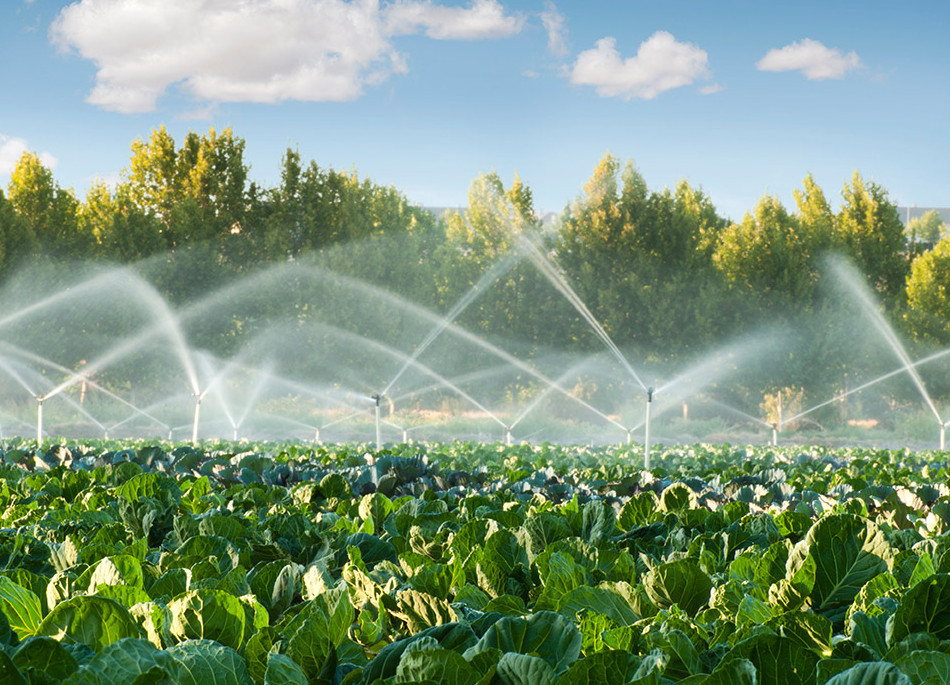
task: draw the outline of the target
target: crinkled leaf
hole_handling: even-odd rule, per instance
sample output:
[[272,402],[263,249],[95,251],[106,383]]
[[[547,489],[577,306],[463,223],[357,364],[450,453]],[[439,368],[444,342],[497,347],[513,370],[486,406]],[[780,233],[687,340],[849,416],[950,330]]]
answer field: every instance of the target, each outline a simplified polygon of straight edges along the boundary
[[582,635],[571,619],[549,611],[541,611],[526,618],[516,617],[505,617],[492,624],[478,642],[465,653],[466,659],[486,649],[496,648],[504,652],[535,655],[547,660],[556,672],[560,672],[578,658],[582,643]]
[[253,685],[245,663],[238,653],[231,648],[210,640],[191,640],[169,647],[164,653],[176,661],[175,685]]
[[481,674],[457,652],[443,648],[433,637],[423,637],[409,645],[400,658],[396,673],[396,682],[430,682],[448,685],[475,685],[481,678]]
[[894,645],[910,634],[917,632],[929,633],[940,639],[950,639],[950,574],[935,574],[928,579],[919,582],[904,594],[896,611],[887,625],[887,645]]
[[693,559],[684,558],[674,561],[660,564],[647,573],[643,581],[644,587],[650,600],[661,609],[668,609],[675,605],[690,615],[694,615],[709,602],[712,582]]
[[919,683],[923,685],[937,685],[950,682],[950,655],[944,652],[924,650],[916,650],[898,659],[895,663],[914,683]]
[[266,670],[263,681],[264,685],[308,685],[308,681],[302,669],[289,657],[285,655],[273,652],[268,655]]
[[586,610],[608,616],[617,626],[631,625],[641,618],[620,594],[610,589],[599,587],[595,588],[585,585],[577,588],[562,596],[557,608],[560,613],[571,616],[580,611]]
[[886,662],[866,662],[859,663],[844,671],[835,675],[828,680],[826,685],[915,685],[896,665]]
[[556,674],[550,663],[544,659],[526,654],[508,652],[503,655],[496,666],[496,678],[504,685],[553,685],[557,678]]
[[812,685],[815,681],[815,665],[819,660],[819,656],[790,639],[773,634],[758,634],[739,642],[723,658],[721,664],[724,666],[738,659],[751,661],[755,666],[759,683],[769,683],[775,685]]
[[14,663],[23,673],[31,675],[33,680],[38,679],[32,674],[41,674],[51,681],[60,683],[77,670],[78,666],[76,659],[58,642],[52,638],[43,636],[34,636],[27,639],[18,646],[12,657]]
[[37,629],[37,634],[49,636],[66,643],[82,643],[97,652],[107,646],[124,638],[137,638],[142,636],[142,632],[137,623],[126,608],[116,601],[107,598],[95,596],[78,596],[60,603],[48,614]]
[[222,590],[212,589],[200,589],[189,591],[174,598],[168,605],[171,620],[167,629],[171,640],[178,643],[187,640],[206,639],[215,640],[221,644],[237,649],[243,643],[246,619],[245,609],[238,598]]

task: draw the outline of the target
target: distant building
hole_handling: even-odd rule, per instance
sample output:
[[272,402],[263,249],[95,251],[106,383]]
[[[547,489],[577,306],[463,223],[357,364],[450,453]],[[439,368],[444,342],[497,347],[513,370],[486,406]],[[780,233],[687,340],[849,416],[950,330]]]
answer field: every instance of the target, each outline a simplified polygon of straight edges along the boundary
[[932,210],[936,211],[945,225],[950,226],[950,207],[908,207],[898,206],[898,212],[901,220],[906,227],[911,220],[919,218],[928,212]]

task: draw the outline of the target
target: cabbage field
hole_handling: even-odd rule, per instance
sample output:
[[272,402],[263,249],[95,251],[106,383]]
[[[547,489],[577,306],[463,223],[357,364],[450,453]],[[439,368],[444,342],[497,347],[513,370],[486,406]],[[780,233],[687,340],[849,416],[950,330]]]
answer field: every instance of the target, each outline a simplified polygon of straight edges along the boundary
[[641,470],[641,455],[630,447],[505,446],[469,443],[391,446],[224,443],[192,445],[90,442],[58,444],[37,452],[26,443],[0,445],[0,684],[383,685],[410,683],[460,685],[690,684],[934,684],[950,682],[950,465],[947,452],[700,446],[655,449],[651,471]]

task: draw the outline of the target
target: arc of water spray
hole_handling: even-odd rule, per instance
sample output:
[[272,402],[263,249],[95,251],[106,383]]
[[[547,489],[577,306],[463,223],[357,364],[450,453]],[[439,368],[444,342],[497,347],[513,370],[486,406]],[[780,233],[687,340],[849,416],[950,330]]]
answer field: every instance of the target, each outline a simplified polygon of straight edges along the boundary
[[522,250],[518,249],[507,253],[501,260],[495,262],[490,268],[486,270],[475,284],[450,310],[435,326],[415,349],[392,379],[382,391],[381,395],[387,395],[399,379],[414,362],[465,309],[490,285],[513,268],[522,256]]
[[[75,378],[77,383],[84,379],[89,386],[139,414],[162,425],[168,425],[158,419],[117,394],[99,384],[88,377],[88,371],[77,373],[69,368],[28,351],[6,343],[0,343],[6,349],[26,359],[51,368]],[[62,391],[62,387],[57,392],[51,391],[43,396],[48,399],[58,394]],[[32,394],[34,394],[20,378],[16,376],[17,380]],[[11,371],[7,365],[0,362],[3,368],[10,373]],[[90,417],[94,423],[100,424]]]
[[636,372],[600,323],[593,315],[583,301],[576,293],[567,281],[563,274],[550,260],[529,238],[522,236],[521,241],[525,246],[530,260],[558,291],[562,293],[581,315],[604,344],[644,391],[649,389]]
[[856,296],[865,312],[871,320],[873,325],[884,338],[913,381],[930,410],[941,425],[944,423],[920,376],[917,372],[915,366],[897,336],[888,324],[870,296],[857,280],[854,274],[841,264],[836,264],[835,267],[838,274]]
[[[198,380],[176,317],[172,313],[167,304],[154,290],[137,280],[132,281],[146,305],[154,305],[151,310],[159,312],[159,320],[123,342],[86,366],[86,373],[90,374],[95,372],[128,353],[139,349],[143,342],[150,340],[158,330],[166,327],[170,332],[170,337],[194,392],[198,392]],[[93,289],[99,286],[101,281],[114,277],[113,273],[90,279],[76,287],[61,292],[0,319],[0,328],[31,313],[53,305],[67,298],[73,298],[83,294],[88,289]],[[54,396],[77,382],[79,377],[73,376],[52,389],[47,397]]]
[[[907,367],[902,366],[894,370],[818,404],[793,416],[784,419],[784,423],[789,423],[842,399],[859,392],[890,378],[909,371]],[[950,348],[948,348],[911,363],[910,366],[912,370],[918,367],[936,360],[950,354]]]

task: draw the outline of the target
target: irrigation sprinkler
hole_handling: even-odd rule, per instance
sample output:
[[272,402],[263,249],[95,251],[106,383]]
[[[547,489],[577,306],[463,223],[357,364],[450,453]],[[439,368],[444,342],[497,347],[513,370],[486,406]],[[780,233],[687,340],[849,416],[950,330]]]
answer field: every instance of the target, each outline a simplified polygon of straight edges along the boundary
[[192,430],[192,436],[191,441],[193,445],[196,445],[198,440],[198,432],[200,409],[202,398],[202,393],[193,393],[195,400],[195,409]]
[[383,395],[379,393],[376,393],[370,396],[370,399],[374,400],[375,404],[375,417],[376,439],[376,448],[377,452],[381,451],[382,446],[381,421],[381,410],[380,406]]
[[43,395],[36,395],[37,407],[37,449],[42,448],[43,436],[43,405],[45,398]]
[[771,423],[772,433],[771,446],[777,446],[778,432],[778,424],[775,422]]
[[644,469],[648,471],[651,467],[650,460],[650,422],[651,410],[654,394],[654,387],[650,386],[647,390],[647,394],[645,414],[644,435]]
[[505,428],[505,440],[506,446],[513,446],[513,439],[511,431],[511,427],[506,425]]
[[320,429],[321,428],[317,427],[314,430],[314,443],[317,444],[321,444],[321,436]]
[[943,452],[945,450],[946,440],[946,427],[949,422],[947,421],[942,421],[940,424],[939,445],[939,449]]

